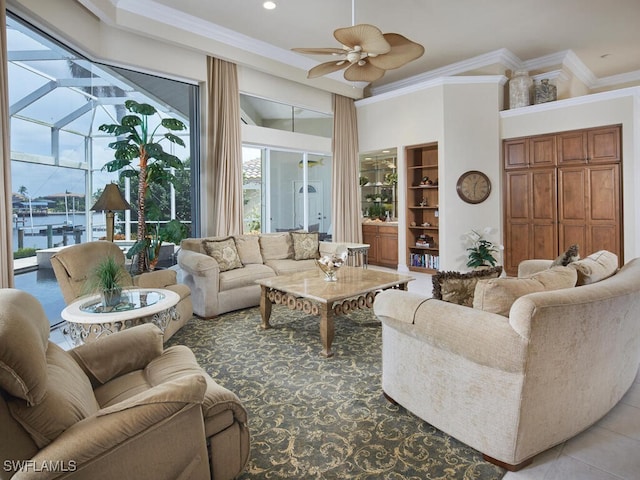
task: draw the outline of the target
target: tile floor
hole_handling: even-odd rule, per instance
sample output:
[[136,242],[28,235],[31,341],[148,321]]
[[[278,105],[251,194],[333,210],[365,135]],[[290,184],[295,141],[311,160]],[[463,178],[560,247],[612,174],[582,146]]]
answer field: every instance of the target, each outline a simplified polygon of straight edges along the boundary
[[[532,464],[517,472],[508,472],[502,480],[640,480],[640,370],[631,388],[616,406],[603,418],[587,430],[567,441],[535,457]],[[429,295],[432,289],[431,276],[410,272],[417,279],[409,283],[409,290]]]

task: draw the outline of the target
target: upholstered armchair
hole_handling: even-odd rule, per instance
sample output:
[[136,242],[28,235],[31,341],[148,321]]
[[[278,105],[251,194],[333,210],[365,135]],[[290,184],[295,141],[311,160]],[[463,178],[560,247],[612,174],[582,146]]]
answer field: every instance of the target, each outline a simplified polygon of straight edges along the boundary
[[162,333],[154,324],[145,324],[110,335],[68,351],[49,341],[49,324],[42,306],[32,295],[15,289],[0,289],[0,479],[75,479],[108,480],[129,478],[154,480],[163,479],[232,479],[244,469],[249,455],[249,436],[246,411],[236,395],[218,384],[199,366],[191,350],[184,346],[163,347]]
[[[125,265],[125,256],[121,249],[113,242],[103,241],[94,241],[65,247],[51,257],[52,267],[66,303],[70,303],[86,293],[85,285],[91,274],[102,259],[109,256],[114,257],[119,264]],[[164,334],[165,342],[193,316],[193,309],[190,288],[186,285],[177,283],[177,274],[174,270],[168,269],[144,273],[131,278],[130,285],[142,288],[160,288],[170,290],[180,295],[180,300],[176,307],[178,315],[177,320],[169,322]]]

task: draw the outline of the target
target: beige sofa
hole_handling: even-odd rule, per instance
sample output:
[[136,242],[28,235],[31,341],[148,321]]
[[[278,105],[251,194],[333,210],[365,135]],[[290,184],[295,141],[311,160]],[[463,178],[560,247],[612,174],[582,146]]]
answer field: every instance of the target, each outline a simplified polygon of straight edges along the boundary
[[[374,311],[382,322],[382,387],[386,395],[432,425],[483,453],[487,459],[514,471],[529,463],[533,456],[576,435],[600,419],[617,403],[632,384],[640,363],[640,259],[634,259],[617,271],[617,257],[609,252],[598,252],[590,257],[556,269],[576,279],[580,286],[556,289],[539,278],[551,275],[550,261],[530,260],[520,264],[519,278],[479,280],[471,308],[409,292],[391,290],[380,293],[374,302]],[[512,301],[504,316],[480,309],[499,310]],[[525,293],[531,287],[536,293]]]
[[66,352],[49,340],[49,323],[40,302],[29,294],[15,289],[0,289],[0,464],[0,479],[47,479],[52,478],[104,480],[131,478],[155,480],[196,479],[226,480],[234,478],[244,469],[249,457],[249,436],[246,411],[237,396],[214,381],[198,364],[192,351],[183,345],[163,349],[162,332],[154,324],[145,324],[110,335]]
[[[51,258],[51,264],[66,303],[69,304],[86,293],[86,283],[100,261],[109,256],[114,257],[119,264],[125,266],[125,257],[123,252],[115,243],[107,241],[93,241],[67,247],[54,254]],[[181,297],[176,307],[177,313],[176,318],[168,323],[164,333],[165,341],[172,337],[175,332],[184,326],[193,314],[191,292],[186,285],[178,283],[176,270],[166,269],[140,274],[129,279],[130,285],[142,288],[159,288],[173,291]]]
[[[316,269],[315,258],[319,255],[329,255],[346,251],[346,244],[318,241],[317,233],[295,232],[280,232],[255,235],[240,235],[229,237],[188,238],[182,241],[177,263],[182,271],[182,280],[191,290],[194,314],[204,318],[210,318],[226,312],[259,305],[261,288],[254,280],[299,271]],[[224,266],[206,251],[207,245],[224,245],[231,261],[223,260]]]

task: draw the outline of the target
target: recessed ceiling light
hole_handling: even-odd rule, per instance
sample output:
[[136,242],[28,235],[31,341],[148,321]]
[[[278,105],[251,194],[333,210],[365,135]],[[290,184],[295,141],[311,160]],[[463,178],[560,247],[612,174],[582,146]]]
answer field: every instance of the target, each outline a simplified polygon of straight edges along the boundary
[[276,3],[272,1],[265,1],[263,4],[263,8],[267,9],[268,10],[272,10],[276,8]]

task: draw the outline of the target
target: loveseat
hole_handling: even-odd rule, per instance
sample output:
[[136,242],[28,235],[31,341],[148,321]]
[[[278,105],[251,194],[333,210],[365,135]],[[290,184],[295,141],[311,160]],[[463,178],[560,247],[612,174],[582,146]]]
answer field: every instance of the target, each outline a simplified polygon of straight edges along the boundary
[[261,288],[254,280],[317,268],[315,260],[319,256],[336,254],[346,250],[345,244],[319,241],[317,232],[280,232],[255,235],[251,234],[222,237],[188,238],[182,241],[177,263],[182,271],[182,280],[191,290],[194,314],[204,318],[210,318],[226,312],[259,305]]
[[[99,240],[70,246],[59,251],[51,257],[51,264],[65,301],[67,305],[85,294],[87,282],[100,261],[110,256],[114,258],[119,265],[125,266],[125,256],[121,249],[113,242]],[[176,331],[183,327],[193,315],[191,292],[187,286],[177,282],[177,271],[169,269],[143,273],[126,279],[123,286],[135,286],[141,288],[157,288],[170,290],[181,296],[176,307],[177,316],[169,322],[164,332],[164,340],[171,338]]]
[[603,250],[569,265],[550,268],[552,261],[528,260],[520,264],[518,278],[501,278],[477,281],[472,308],[410,292],[390,290],[378,294],[373,308],[382,323],[382,386],[384,394],[430,424],[483,453],[486,459],[512,470],[517,470],[530,462],[533,456],[576,435],[600,419],[617,403],[632,384],[640,363],[640,259],[634,259],[617,270],[617,256]]
[[0,479],[48,479],[52,478],[104,480],[123,479],[198,479],[225,480],[235,478],[244,468],[249,458],[249,436],[246,411],[236,395],[214,381],[198,364],[191,350],[184,346],[174,346],[164,349],[162,332],[154,324],[145,324],[110,335],[68,351],[49,341],[49,323],[39,301],[26,292],[14,289],[0,289],[0,466]]

